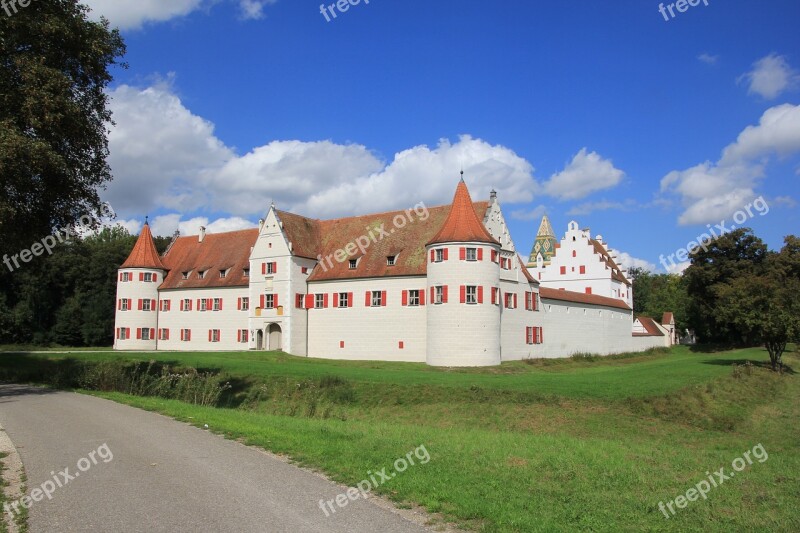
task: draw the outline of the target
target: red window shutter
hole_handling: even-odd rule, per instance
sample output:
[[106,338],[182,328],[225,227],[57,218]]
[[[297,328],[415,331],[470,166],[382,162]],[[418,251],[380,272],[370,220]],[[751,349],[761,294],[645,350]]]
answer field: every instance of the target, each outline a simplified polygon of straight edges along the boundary
[[273,274],[277,274],[277,262],[273,262],[272,264]]
[[342,350],[345,346],[345,342],[344,341],[340,341],[340,347]]
[[478,248],[477,253],[477,257],[478,261],[483,261],[483,248]]
[[349,292],[348,295],[347,299],[348,301],[348,307],[352,307],[353,305],[353,299],[354,294],[351,292]]
[[370,291],[366,291],[365,296],[365,306],[370,307],[371,305],[371,293]]
[[493,262],[497,262],[497,251],[493,250],[491,252],[491,261]]
[[139,275],[139,281],[144,281],[144,273],[140,272]]
[[420,306],[422,306],[426,305],[425,292],[425,290],[423,289],[419,291]]
[[337,293],[333,293],[332,297],[333,299],[333,306],[334,308],[338,308],[339,301],[338,295]]
[[466,249],[465,247],[461,247],[459,250],[459,256],[460,260],[465,260],[466,258]]
[[586,272],[586,267],[582,265],[579,270],[580,270],[580,274],[585,274]]
[[462,303],[462,304],[466,303],[466,286],[461,285],[463,286],[460,286],[460,303]]
[[144,300],[140,299],[138,301],[138,309],[139,311],[143,310],[143,301]]
[[260,308],[263,309],[265,308],[265,295],[261,294],[263,295],[260,295]]
[[223,305],[224,299],[220,298],[220,303],[219,310],[222,311],[223,309]]
[[328,308],[329,304],[329,296],[327,293],[323,295],[323,308]]
[[448,301],[448,285],[447,287],[446,285],[442,287],[442,301],[443,303],[447,303]]
[[403,341],[399,341],[399,349],[404,349],[404,343]]
[[262,263],[262,275],[265,275],[266,273],[266,263]]
[[516,292],[513,296],[513,307],[516,308],[518,307],[517,296]]
[[207,309],[212,310],[213,310],[213,299],[209,298],[208,298],[206,302]]
[[208,333],[208,341],[211,342],[212,340],[212,330],[209,330]]
[[122,282],[123,280],[123,274],[121,273],[119,273],[119,281]]
[[152,277],[152,282],[156,283],[158,279],[158,275],[157,274],[153,274]]
[[152,301],[151,299],[151,311],[153,311],[157,310],[157,302],[154,298]]
[[566,273],[566,268],[565,266],[561,266],[560,269],[560,273],[561,275],[565,275]]
[[187,332],[187,341],[191,341],[192,332],[193,331],[189,330]]
[[167,305],[167,311],[171,311],[171,300],[168,300],[166,301]]
[[197,306],[199,312],[201,309],[201,300],[199,299],[197,299]]
[[242,331],[241,330],[237,330],[237,342],[241,342],[241,335]]
[[539,343],[543,343],[543,328],[541,327],[538,328],[539,335],[538,337]]
[[590,287],[586,287],[585,289],[585,293],[588,294],[592,294],[592,288]]
[[191,311],[192,309],[192,302],[190,299],[188,302],[189,306],[188,304],[188,310]]
[[483,286],[478,286],[477,289],[477,294],[478,302],[479,304],[483,304],[483,295],[484,290]]
[[302,295],[298,293],[296,293],[295,298],[295,307],[297,308],[301,308],[302,306]]
[[237,310],[242,310],[242,299],[241,297],[237,299]]
[[407,306],[408,304],[408,292],[407,290],[403,290],[402,293],[402,306]]
[[142,332],[141,328],[137,328],[136,332],[136,336],[137,340],[140,340],[142,337]]
[[435,302],[435,289],[436,288],[432,287],[430,289],[430,299],[431,303]]
[[530,329],[531,328],[527,327],[525,329],[525,343],[528,344],[529,344],[529,337]]
[[491,301],[492,305],[495,305],[497,302],[497,289],[493,287],[491,291]]
[[430,261],[433,262],[435,261],[435,250],[431,249],[430,254]]
[[443,251],[443,260],[446,261],[448,260],[448,248],[444,248]]
[[150,331],[150,339],[152,340],[156,338],[156,332],[155,328],[151,328]]
[[116,338],[119,339],[120,339],[120,328],[116,328]]
[[382,291],[381,296],[381,305],[383,306],[387,306],[387,291]]
[[306,297],[306,303],[305,308],[310,309],[314,307],[314,295],[309,293]]
[[118,310],[121,310],[122,304],[122,299],[119,299],[118,302]]

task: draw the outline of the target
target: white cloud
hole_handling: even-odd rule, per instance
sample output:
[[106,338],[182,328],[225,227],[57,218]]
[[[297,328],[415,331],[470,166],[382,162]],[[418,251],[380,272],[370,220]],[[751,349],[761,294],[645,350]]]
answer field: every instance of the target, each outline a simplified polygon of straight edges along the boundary
[[771,158],[775,156],[785,157],[800,152],[800,106],[786,104],[772,107],[763,113],[758,125],[746,127],[735,141],[723,149],[721,158],[716,164],[708,161],[682,171],[671,171],[661,181],[661,192],[679,195],[685,208],[678,220],[681,225],[702,224],[723,220],[755,197],[756,187],[766,175],[766,169]]
[[454,143],[444,138],[434,147],[420,145],[398,153],[388,164],[363,145],[330,142],[275,141],[239,156],[214,135],[214,125],[190,112],[175,94],[168,79],[144,90],[122,85],[110,92],[115,123],[110,135],[110,162],[115,178],[103,196],[121,214],[128,216],[164,209],[186,213],[202,209],[245,217],[263,215],[273,200],[279,208],[321,218],[410,207],[422,201],[430,206],[450,202],[458,179],[457,169],[464,168],[473,197],[486,199],[494,187],[503,203],[530,202],[537,185],[533,178],[533,166],[510,149],[464,135]]
[[[208,9],[220,0],[81,0],[92,9],[91,17],[98,19],[102,16],[108,18],[112,26],[125,30],[132,30],[139,29],[147,23],[154,23],[163,22],[186,16],[195,11],[202,9]],[[264,18],[263,9],[268,5],[273,4],[278,0],[235,0],[240,10],[240,15],[243,20],[254,20]]]
[[779,96],[782,92],[795,86],[799,78],[797,73],[790,66],[784,56],[779,56],[774,53],[757,61],[753,65],[753,69],[739,78],[739,82],[745,81],[748,85],[748,94],[757,94],[767,99],[773,99]]
[[511,212],[511,218],[516,220],[527,221],[535,220],[537,221],[541,220],[544,215],[547,214],[547,207],[544,205],[539,205],[531,210],[515,210]]
[[636,258],[625,252],[615,251],[617,257],[616,261],[623,269],[628,270],[635,267],[644,269],[650,272],[656,272],[656,265],[648,261],[642,259]]
[[711,65],[716,64],[719,58],[719,56],[715,55],[711,55],[707,53],[702,53],[696,58],[700,61],[707,64]]
[[792,209],[798,205],[797,201],[795,201],[792,197],[788,196],[780,196],[775,198],[769,203],[779,206],[786,207]]
[[680,263],[672,263],[668,264],[666,269],[667,273],[672,274],[682,274],[691,265],[691,261],[687,261]]
[[620,183],[626,174],[622,171],[615,168],[610,160],[604,159],[595,152],[588,153],[587,148],[583,148],[576,154],[571,162],[559,173],[553,175],[544,185],[544,192],[549,195],[564,200],[571,200],[583,198],[594,192],[614,187]]
[[179,230],[181,235],[198,235],[201,227],[205,227],[208,233],[221,233],[257,227],[255,223],[240,217],[220,218],[213,221],[206,217],[195,217],[187,220],[183,220],[180,214],[174,213],[155,217],[150,224],[153,234],[159,236],[172,236],[176,230]]

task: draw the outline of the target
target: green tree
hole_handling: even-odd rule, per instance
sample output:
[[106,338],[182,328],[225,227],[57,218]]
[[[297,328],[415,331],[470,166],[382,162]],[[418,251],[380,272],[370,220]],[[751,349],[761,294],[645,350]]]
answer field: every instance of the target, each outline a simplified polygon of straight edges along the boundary
[[108,21],[94,22],[87,18],[88,8],[73,0],[39,0],[9,16],[0,12],[0,186],[0,250],[4,253],[26,248],[52,231],[52,227],[69,227],[85,215],[96,217],[104,214],[97,190],[111,179],[108,157],[107,127],[112,121],[105,89],[113,78],[109,70],[125,54],[125,46],[118,31],[109,29]]

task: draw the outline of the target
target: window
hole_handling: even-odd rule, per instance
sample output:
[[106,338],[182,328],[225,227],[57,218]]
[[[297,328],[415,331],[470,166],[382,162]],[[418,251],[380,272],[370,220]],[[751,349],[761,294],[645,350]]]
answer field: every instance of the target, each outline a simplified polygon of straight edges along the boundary
[[535,311],[538,309],[537,300],[537,294],[533,292],[525,292],[525,306],[526,310],[531,311]]
[[395,266],[396,262],[396,256],[392,255],[387,257],[387,266]]
[[202,271],[198,272],[198,279],[204,279],[206,274],[206,271]]
[[301,309],[305,307],[305,295],[301,293],[296,293],[295,298],[295,307],[299,309]]
[[168,341],[169,339],[169,329],[159,329],[159,335],[158,337],[160,341]]
[[209,341],[213,343],[217,343],[220,342],[220,330],[218,329],[211,329],[213,330],[209,330]]
[[181,341],[186,342],[190,341],[191,339],[191,330],[189,329],[182,329],[181,332]]
[[357,260],[355,259],[351,259],[349,262],[349,269],[351,270],[355,270],[357,267]]
[[579,269],[581,275],[582,274],[586,274],[586,267],[582,265]]
[[171,301],[169,300],[161,300],[160,305],[160,311],[163,312],[169,312],[171,309]]
[[192,303],[191,299],[183,299],[181,305],[181,311],[185,311],[184,312],[193,310],[192,309]]
[[408,306],[420,306],[420,290],[408,290]]
[[314,305],[315,309],[320,309],[324,308],[324,295],[322,294],[316,294],[315,297]]
[[153,282],[154,280],[154,275],[151,273],[145,273],[144,276],[143,281],[148,282]]
[[222,309],[222,299],[216,297],[213,301],[213,310],[216,311],[221,311]]
[[497,287],[492,287],[491,291],[491,301],[492,305],[498,305],[500,302],[500,295],[501,293],[499,288]]
[[526,344],[530,345],[543,343],[543,331],[541,327],[526,327]]
[[243,268],[243,277],[248,278],[249,278],[250,274],[250,270],[249,268],[245,268],[244,270]]
[[478,292],[476,286],[465,286],[465,297],[464,302],[467,304],[478,304]]
[[190,272],[188,271],[184,272],[182,272],[182,279],[184,280],[188,280],[190,275]]
[[350,306],[350,302],[349,293],[339,293],[338,296],[338,307],[342,308],[346,308]]
[[380,307],[386,305],[386,291],[371,291],[371,298],[371,307]]
[[505,307],[509,309],[512,309],[517,307],[517,298],[516,294],[510,293],[506,293],[505,296]]
[[131,273],[127,272],[121,274],[121,281],[126,282],[130,282],[132,278],[131,277]]
[[204,312],[208,310],[208,300],[204,298],[199,300],[198,310],[202,312]]
[[153,309],[151,308],[152,304],[152,302],[150,299],[146,299],[141,301],[141,310],[144,311],[152,311]]
[[130,337],[130,328],[117,328],[117,339],[122,340],[128,340]]
[[239,343],[248,343],[249,339],[249,331],[246,329],[240,329],[242,330],[238,330],[237,337],[237,339]]
[[443,262],[445,259],[445,253],[446,249],[438,249],[436,250],[435,251],[435,262]]
[[238,304],[238,309],[241,311],[249,311],[249,297],[243,297],[239,299]]
[[440,304],[447,303],[447,286],[438,286],[431,288],[434,293],[433,299],[433,303]]
[[119,310],[122,311],[129,311],[130,309],[130,300],[128,299],[120,299],[119,304]]
[[469,261],[477,261],[477,249],[475,248],[466,248],[466,260]]
[[141,340],[143,340],[147,341],[151,340],[151,330],[148,328],[142,328],[141,331]]
[[266,267],[265,274],[268,275],[272,275],[276,274],[277,270],[277,263],[273,262],[269,262],[271,263],[266,263]]
[[275,294],[268,294],[264,295],[264,308],[267,309],[273,309],[276,307],[275,304]]
[[307,268],[309,267],[302,267],[301,269],[301,273],[304,274],[308,274],[309,269]]

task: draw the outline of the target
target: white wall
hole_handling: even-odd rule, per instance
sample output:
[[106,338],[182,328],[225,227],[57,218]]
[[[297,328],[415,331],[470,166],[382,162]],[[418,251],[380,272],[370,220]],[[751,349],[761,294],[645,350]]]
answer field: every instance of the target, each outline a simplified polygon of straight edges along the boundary
[[[135,269],[119,269],[117,276],[117,293],[114,337],[115,335],[114,349],[123,350],[153,350],[157,348],[156,338],[146,341],[137,339],[137,328],[157,329],[158,317],[156,309],[149,311],[138,311],[138,299],[158,300],[158,288],[163,282],[165,274],[162,270],[133,268]],[[124,340],[117,339],[118,328],[129,328],[131,338]],[[140,282],[140,273],[148,273],[155,276],[156,282]],[[119,311],[119,303],[120,299],[128,299],[130,303],[130,311]],[[123,274],[129,274],[131,281],[121,283],[119,276]]]
[[502,350],[501,355],[503,361],[524,359],[534,357],[537,349],[537,345],[528,345],[526,338],[526,327],[543,327],[541,310],[535,311],[529,311],[525,309],[525,292],[534,292],[534,298],[538,298],[538,290],[525,283],[501,282],[500,287],[503,295],[507,293],[517,293],[518,307],[514,309],[505,309],[504,300],[501,304],[501,332]]

